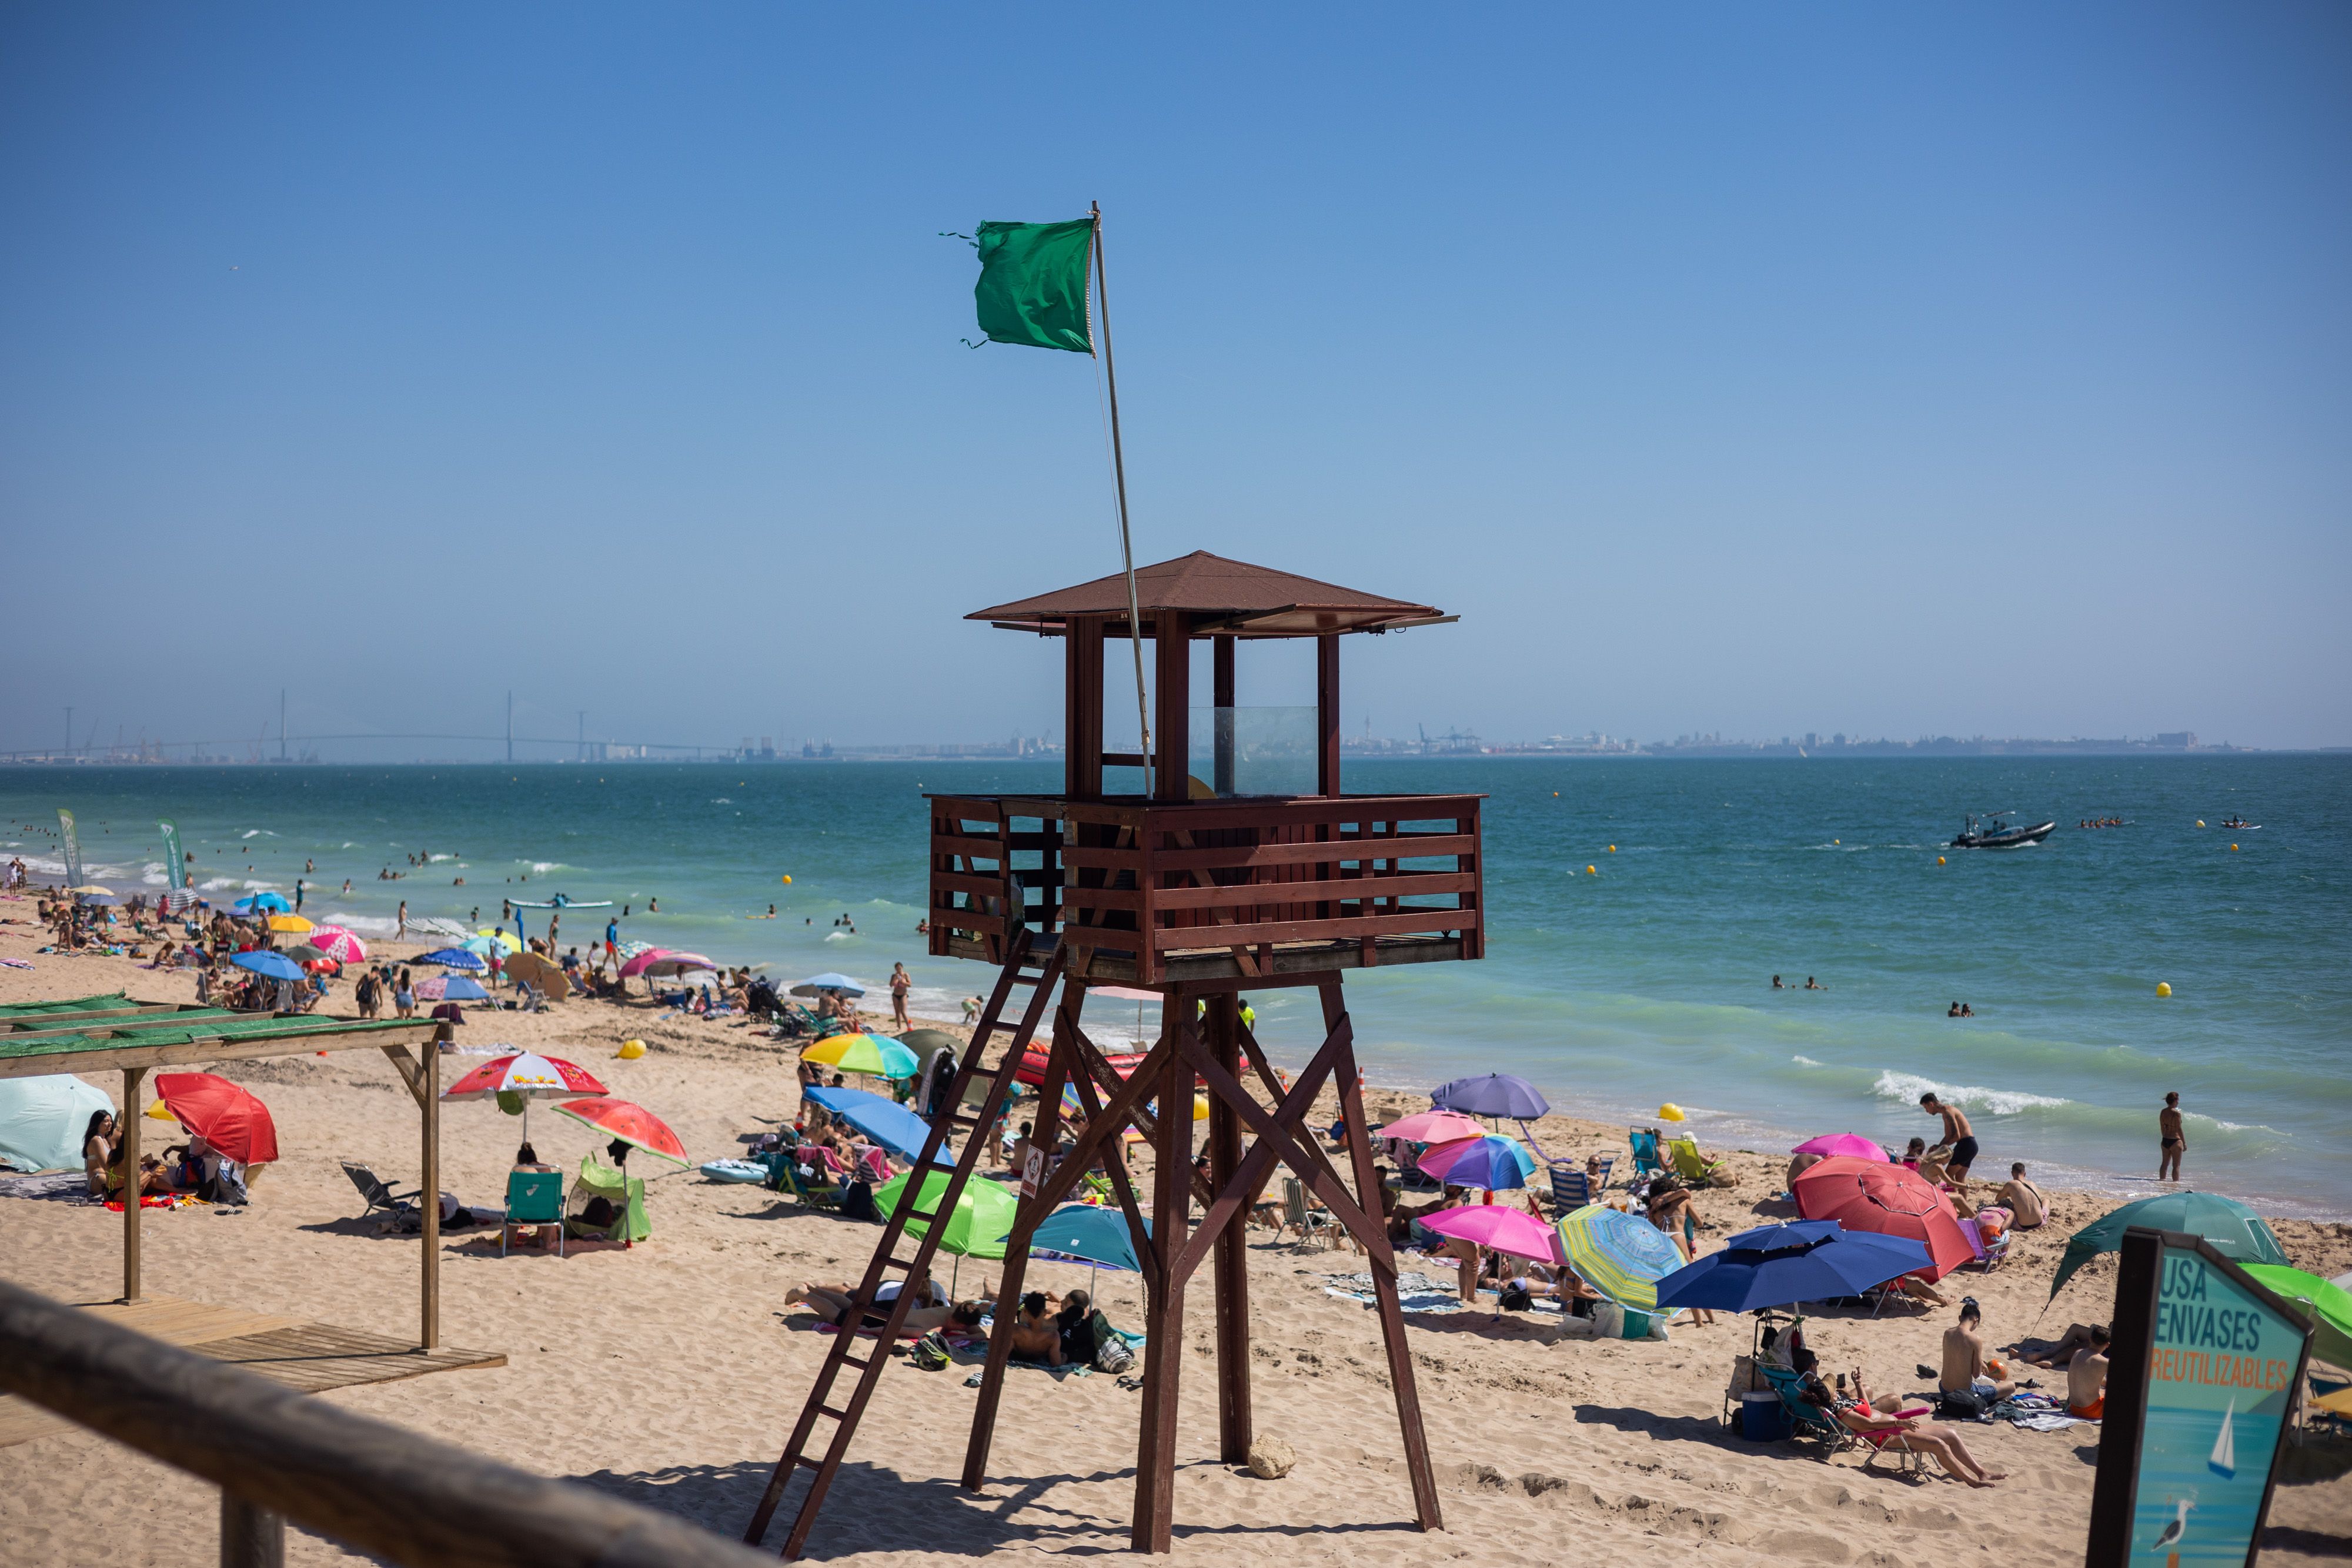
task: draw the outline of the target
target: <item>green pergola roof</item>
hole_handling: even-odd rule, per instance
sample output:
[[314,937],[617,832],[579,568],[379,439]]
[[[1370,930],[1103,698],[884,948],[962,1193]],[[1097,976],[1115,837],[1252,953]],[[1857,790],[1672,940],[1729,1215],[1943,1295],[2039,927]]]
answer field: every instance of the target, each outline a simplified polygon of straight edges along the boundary
[[432,1019],[354,1019],[331,1017],[259,1015],[211,1008],[136,1003],[119,994],[61,1002],[22,1004],[0,1012],[0,1078],[287,1055],[310,1051],[395,1046],[430,1040],[439,1026]]

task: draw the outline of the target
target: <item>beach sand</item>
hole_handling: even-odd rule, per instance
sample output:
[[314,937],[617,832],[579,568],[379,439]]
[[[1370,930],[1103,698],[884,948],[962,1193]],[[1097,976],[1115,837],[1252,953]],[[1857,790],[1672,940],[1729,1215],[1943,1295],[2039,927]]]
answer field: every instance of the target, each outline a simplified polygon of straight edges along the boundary
[[[1178,1557],[1233,1563],[1625,1560],[1653,1551],[1703,1563],[2073,1564],[2081,1561],[2095,1449],[2090,1427],[2039,1436],[2000,1426],[1961,1427],[1973,1451],[2011,1478],[1985,1491],[1732,1437],[1719,1418],[1732,1358],[1750,1343],[1747,1319],[1673,1329],[1670,1342],[1599,1342],[1561,1332],[1555,1318],[1483,1312],[1412,1317],[1410,1333],[1447,1529],[1416,1532],[1374,1314],[1325,1292],[1320,1277],[1361,1266],[1351,1250],[1318,1251],[1259,1230],[1250,1252],[1256,1429],[1292,1443],[1300,1459],[1286,1479],[1262,1482],[1216,1461],[1209,1270],[1199,1274],[1188,1310],[1174,1535]],[[510,1462],[740,1534],[826,1345],[782,1293],[801,1280],[856,1279],[879,1232],[685,1171],[648,1182],[653,1239],[636,1248],[499,1257],[496,1236],[444,1235],[444,1342],[506,1353],[509,1364],[333,1391],[318,1396]],[[1126,1546],[1139,1399],[1111,1377],[1010,1373],[985,1495],[956,1488],[974,1396],[962,1368],[926,1374],[901,1361],[886,1374],[809,1545],[812,1557],[876,1563],[1011,1549],[1091,1554]],[[388,1333],[414,1332],[418,1244],[352,1218],[362,1207],[338,1161],[363,1161],[401,1186],[415,1185],[417,1116],[388,1061],[356,1051],[222,1067],[270,1103],[283,1150],[245,1213],[151,1212],[144,1220],[146,1290]],[[463,1048],[514,1044],[572,1059],[668,1120],[697,1160],[729,1155],[793,1112],[793,1051],[727,1023],[653,1023],[651,1010],[572,1002],[535,1017],[472,1012]],[[191,1479],[76,1430],[0,1449],[0,1556],[14,1564],[194,1564],[216,1561],[215,1494]],[[2114,1260],[2095,1262],[2042,1313],[2063,1238],[2105,1207],[2089,1195],[2052,1191],[2054,1217],[1990,1277],[1966,1271],[1946,1288],[1980,1299],[1991,1343],[2109,1316]],[[0,1276],[68,1301],[104,1301],[119,1291],[121,1218],[87,1205],[0,1199]],[[1808,1325],[1825,1370],[1859,1364],[1882,1392],[1916,1391],[1951,1313],[1893,1309],[1878,1320],[1830,1310]],[[32,971],[0,970],[0,1003],[124,989],[145,1000],[193,1000],[193,979],[106,957],[32,956],[38,930],[0,925],[0,956],[32,957]],[[2278,1490],[2265,1562],[2315,1563],[2352,1556],[2352,1480],[2340,1476]],[[498,1202],[521,1124],[486,1104],[448,1104],[443,1114],[443,1186],[467,1202]],[[1737,1155],[1738,1188],[1701,1195],[1705,1243],[1787,1211],[1764,1200],[1781,1187],[1785,1155]],[[2352,1268],[2352,1227],[2282,1220],[2275,1228],[2296,1264],[2326,1277]],[[1624,1152],[1624,1128],[1549,1117],[1535,1131],[1549,1153]],[[567,1167],[603,1140],[541,1107],[530,1126],[542,1155]],[[1131,1277],[1103,1273],[1097,1291],[1115,1322],[1142,1327],[1141,1295]],[[331,1542],[289,1531],[290,1561],[347,1561]],[[1087,1282],[1082,1268],[1035,1263],[1031,1282],[1058,1291]],[[1373,1093],[1375,1119],[1425,1106],[1425,1096]],[[633,1035],[650,1050],[633,1062],[614,1054]],[[995,1264],[963,1264],[963,1293]],[[30,922],[29,901],[0,910]]]

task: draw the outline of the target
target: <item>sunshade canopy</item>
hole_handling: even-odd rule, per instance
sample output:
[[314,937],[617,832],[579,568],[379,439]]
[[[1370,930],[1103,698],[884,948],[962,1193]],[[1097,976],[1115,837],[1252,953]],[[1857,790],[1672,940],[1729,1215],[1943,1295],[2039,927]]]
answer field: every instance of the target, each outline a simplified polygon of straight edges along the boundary
[[[844,1088],[813,1088],[803,1092],[803,1098],[841,1117],[876,1144],[910,1161],[919,1156],[930,1128],[920,1118],[887,1098],[865,1091]],[[953,1161],[944,1143],[934,1164],[951,1165]]]
[[[1135,590],[1147,636],[1155,634],[1159,611],[1179,611],[1193,616],[1192,633],[1256,638],[1304,637],[1350,632],[1379,631],[1442,618],[1433,607],[1355,591],[1306,577],[1198,551],[1134,570]],[[1053,635],[1077,617],[1105,617],[1108,635],[1126,636],[1129,590],[1125,573],[1115,574],[973,612],[966,618]]]
[[233,964],[267,977],[278,979],[298,980],[305,976],[299,964],[282,954],[270,950],[263,949],[235,955],[231,960]]
[[1487,1131],[1484,1124],[1456,1112],[1433,1109],[1409,1115],[1373,1130],[1376,1136],[1432,1145],[1441,1145],[1485,1135]]
[[2134,1226],[2203,1236],[2225,1256],[2241,1263],[2290,1264],[2283,1249],[2263,1218],[2241,1202],[2217,1195],[2191,1190],[2165,1194],[2123,1205],[2074,1234],[2069,1240],[2053,1279],[2051,1297],[2095,1255],[2119,1249],[2124,1230]]
[[244,1088],[213,1073],[160,1073],[153,1082],[163,1104],[182,1124],[199,1135],[227,1158],[247,1166],[273,1162],[279,1156],[273,1121],[266,1105]]
[[[994,1181],[968,1181],[940,1234],[940,1246],[950,1253],[983,1259],[1003,1259],[1005,1254],[1005,1239],[1013,1223],[1018,1202],[1011,1191]],[[916,1212],[937,1215],[950,1174],[935,1166],[924,1172],[919,1193],[909,1199],[915,1171],[904,1172],[875,1191],[877,1208],[887,1217],[910,1201]],[[910,1218],[905,1228],[919,1240],[928,1233],[931,1222]]]
[[1622,1306],[1646,1312],[1658,1310],[1657,1282],[1683,1267],[1684,1259],[1673,1240],[1648,1219],[1600,1205],[1590,1205],[1565,1217],[1557,1226],[1569,1266],[1596,1291]]
[[524,1051],[490,1059],[462,1076],[443,1093],[445,1099],[487,1099],[503,1092],[531,1098],[552,1099],[605,1095],[607,1088],[586,1071],[567,1061]]
[[808,977],[790,988],[790,995],[809,998],[830,993],[845,994],[859,998],[866,994],[865,987],[845,976],[834,971]]
[[882,1076],[895,1080],[913,1077],[920,1068],[915,1052],[896,1040],[862,1033],[835,1035],[807,1046],[801,1054],[804,1060],[836,1068],[844,1071]]
[[2335,1283],[2292,1267],[2257,1263],[2242,1264],[2249,1275],[2277,1295],[2299,1305],[2315,1324],[2312,1355],[2342,1369],[2352,1372],[2352,1294]]
[[[1071,1203],[1063,1205],[1040,1223],[1031,1241],[1031,1255],[1086,1263],[1092,1266],[1140,1272],[1140,1265],[1123,1213],[1099,1205]],[[1150,1234],[1150,1218],[1144,1218],[1145,1233]],[[1009,1237],[1010,1217],[1005,1229]]]
[[1918,1240],[1928,1249],[1935,1266],[1918,1271],[1931,1281],[1975,1258],[1975,1249],[1961,1230],[1948,1197],[1932,1183],[1907,1167],[1845,1156],[1830,1156],[1799,1176],[1794,1189],[1801,1211],[1806,1219],[1837,1219],[1849,1231],[1865,1231]]
[[1931,1266],[1932,1259],[1921,1241],[1874,1233],[1847,1231],[1834,1219],[1759,1228],[1731,1237],[1724,1249],[1700,1258],[1658,1282],[1655,1299],[1662,1308],[1696,1308],[1744,1312],[1848,1296]]
[[419,964],[427,964],[472,972],[486,972],[488,965],[482,956],[462,947],[451,947],[434,950],[423,955],[415,961]]
[[1487,1074],[1448,1082],[1432,1094],[1433,1103],[1438,1108],[1467,1114],[1527,1119],[1538,1118],[1549,1113],[1549,1102],[1528,1080],[1510,1074]]
[[47,1074],[0,1081],[0,1163],[26,1172],[79,1167],[84,1141],[93,1113],[112,1113],[113,1103],[105,1093],[70,1074]]
[[1560,1256],[1559,1241],[1549,1227],[1522,1209],[1507,1205],[1478,1204],[1444,1209],[1422,1217],[1421,1223],[1433,1231],[1507,1253],[1540,1261],[1556,1261]]

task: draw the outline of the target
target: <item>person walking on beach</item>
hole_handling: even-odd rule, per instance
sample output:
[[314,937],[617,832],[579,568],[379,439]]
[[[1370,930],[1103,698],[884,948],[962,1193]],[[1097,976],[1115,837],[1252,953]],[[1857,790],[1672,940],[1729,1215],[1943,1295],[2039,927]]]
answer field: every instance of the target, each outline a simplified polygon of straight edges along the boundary
[[912,1028],[908,1000],[912,980],[905,969],[903,962],[894,963],[889,983],[894,1026],[902,1031]]
[[2178,1092],[2168,1092],[2159,1113],[2160,1153],[2158,1180],[2179,1182],[2182,1156],[2185,1153],[2185,1133],[2182,1114],[2179,1107],[2180,1096]]
[[1946,1164],[1946,1176],[1952,1181],[1965,1181],[1979,1150],[1969,1119],[1958,1107],[1942,1103],[1935,1092],[1922,1093],[1919,1103],[1926,1112],[1941,1117],[1944,1128],[1942,1142],[1950,1145],[1952,1153]]
[[407,922],[407,905],[404,899],[400,902],[397,918],[396,939],[404,940]]

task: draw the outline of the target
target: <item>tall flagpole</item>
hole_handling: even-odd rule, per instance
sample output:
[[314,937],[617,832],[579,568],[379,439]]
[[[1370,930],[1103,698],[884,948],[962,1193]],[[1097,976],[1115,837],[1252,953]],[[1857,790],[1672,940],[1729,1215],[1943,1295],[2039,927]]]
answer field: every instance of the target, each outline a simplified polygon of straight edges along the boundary
[[1098,203],[1090,203],[1097,280],[1096,297],[1101,311],[1104,363],[1108,389],[1108,402],[1123,560],[1130,614],[1130,643],[1133,658],[1146,798],[1152,796],[1153,758],[1146,700],[1140,643],[1139,602],[1134,570],[1120,434],[1102,240],[1102,225]]

